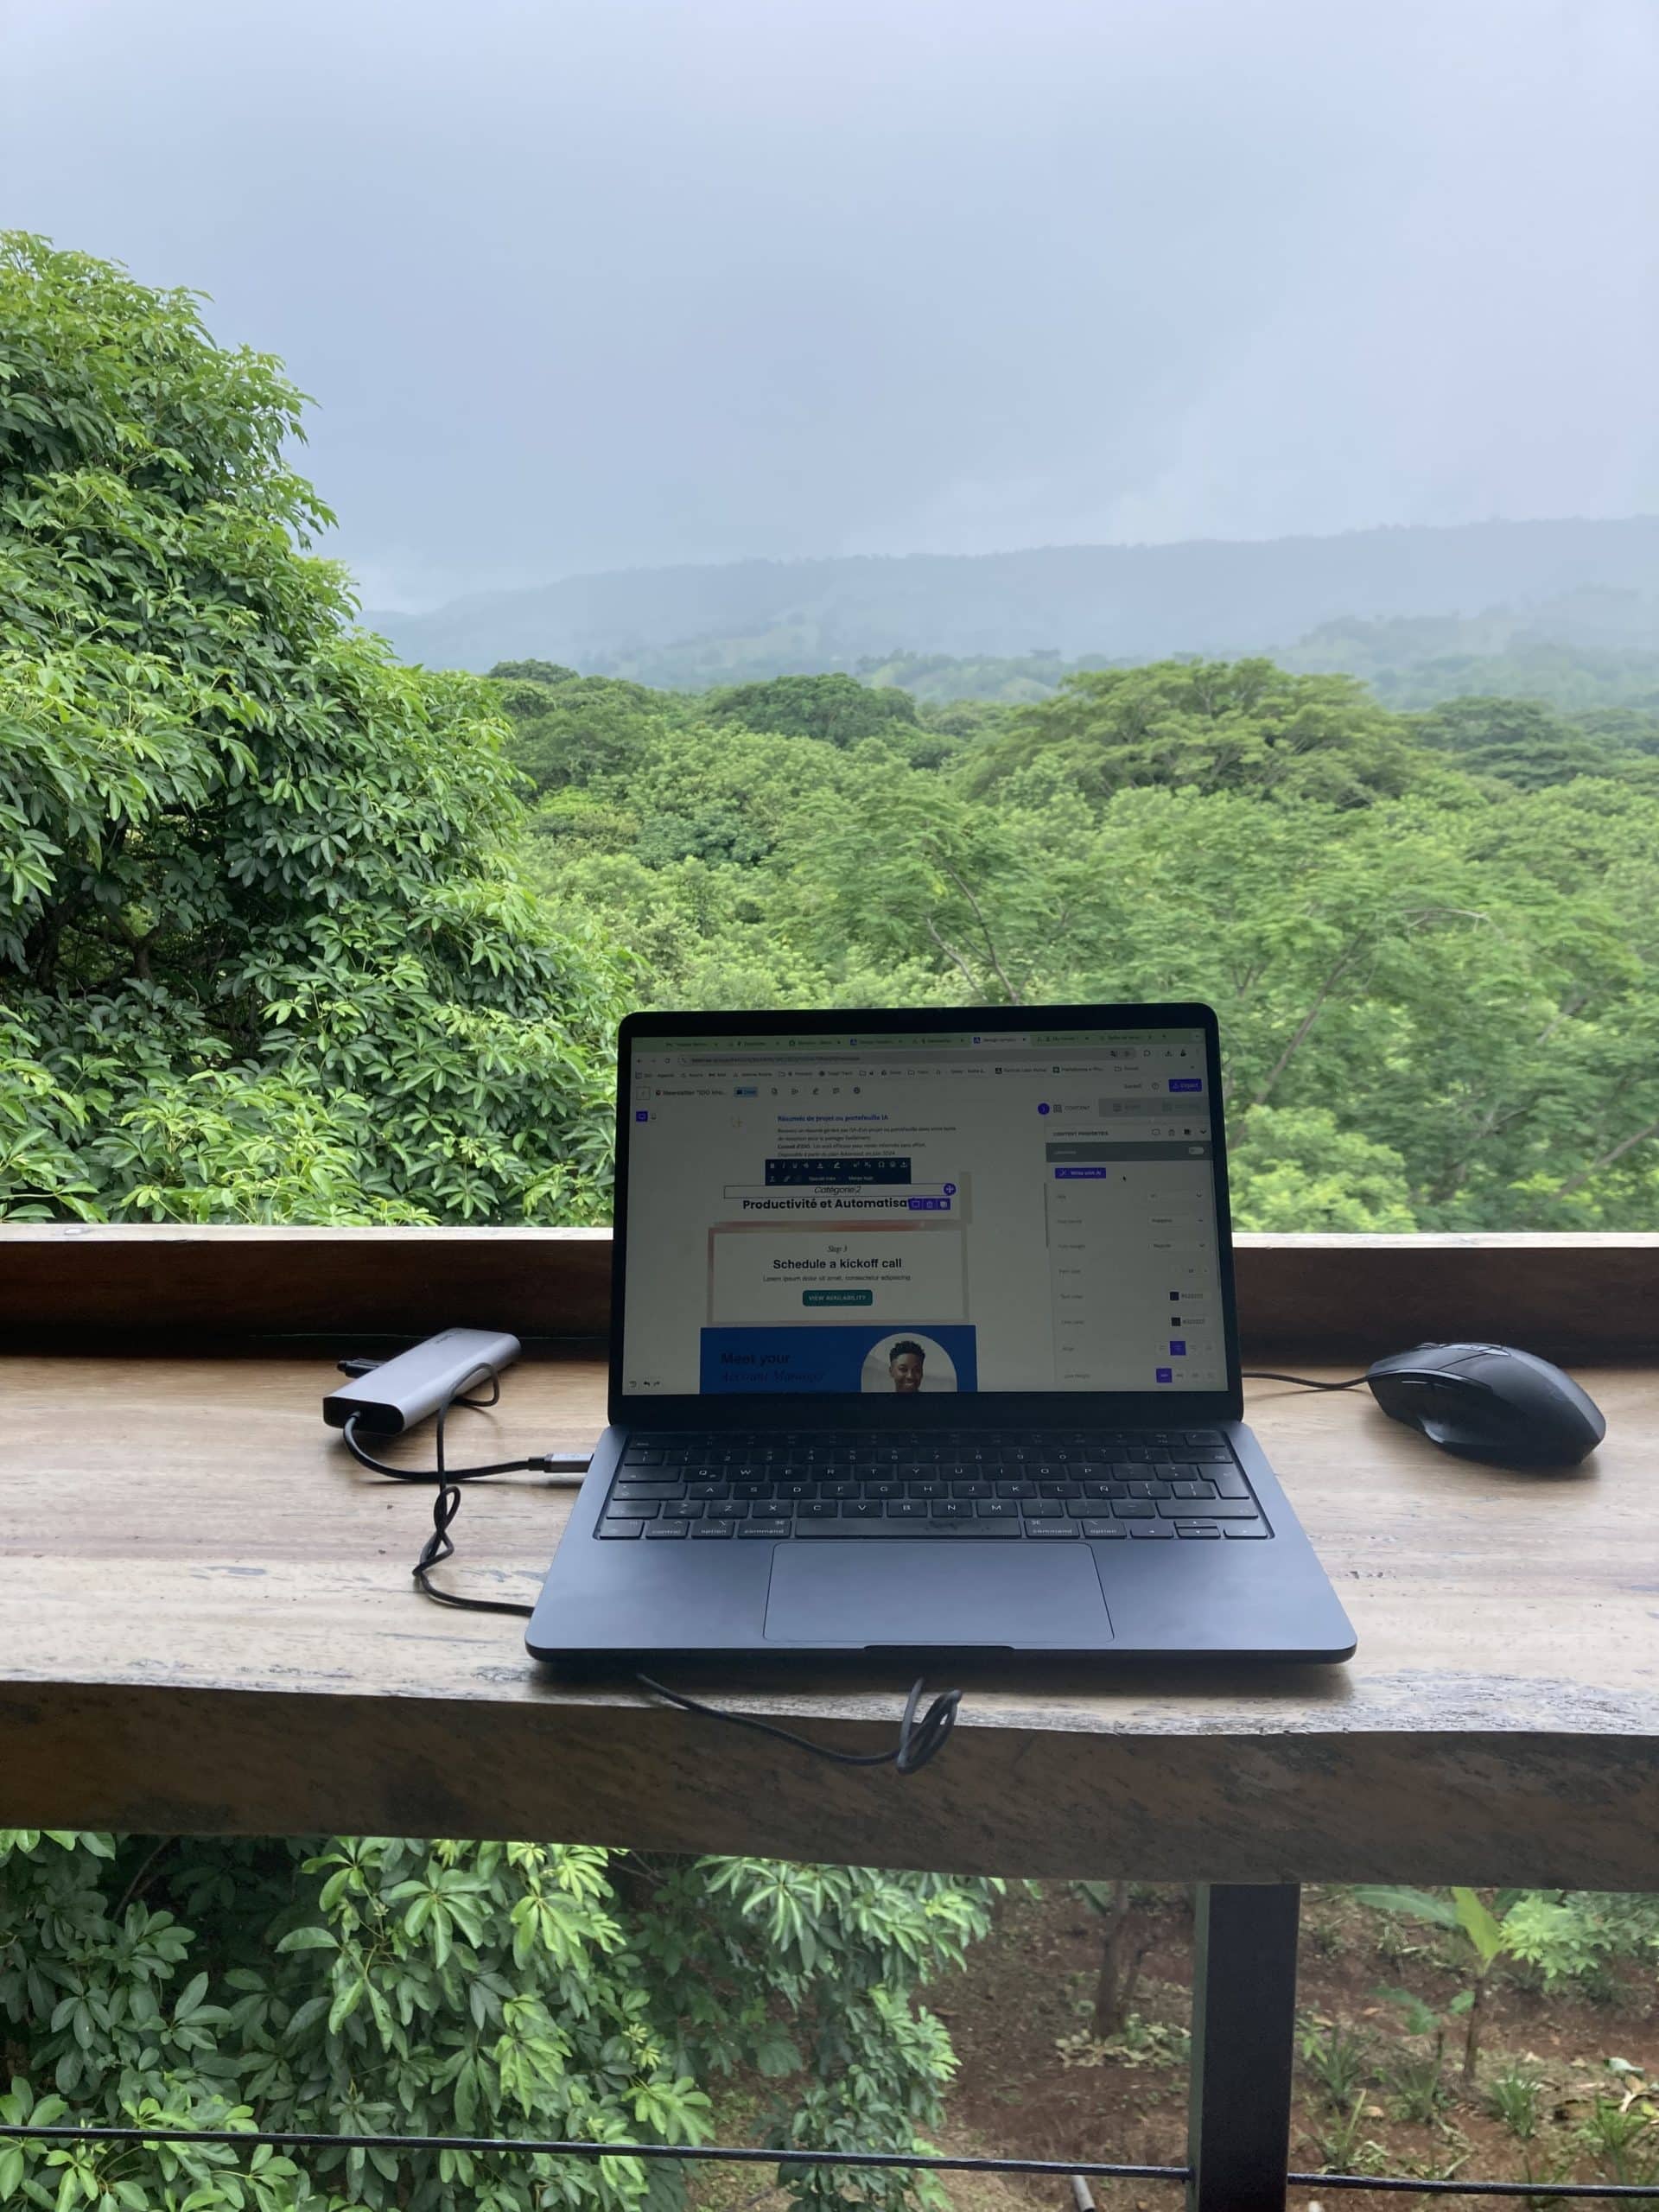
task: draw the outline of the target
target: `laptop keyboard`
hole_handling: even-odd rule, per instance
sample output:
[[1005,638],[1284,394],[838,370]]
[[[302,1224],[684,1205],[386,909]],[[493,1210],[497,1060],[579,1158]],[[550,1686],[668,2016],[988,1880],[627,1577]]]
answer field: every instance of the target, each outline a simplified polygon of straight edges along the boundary
[[1272,1535],[1234,1455],[1217,1431],[974,1432],[651,1435],[627,1444],[594,1534],[601,1540],[734,1541],[848,1538],[1058,1541],[1211,1541],[1265,1539]]

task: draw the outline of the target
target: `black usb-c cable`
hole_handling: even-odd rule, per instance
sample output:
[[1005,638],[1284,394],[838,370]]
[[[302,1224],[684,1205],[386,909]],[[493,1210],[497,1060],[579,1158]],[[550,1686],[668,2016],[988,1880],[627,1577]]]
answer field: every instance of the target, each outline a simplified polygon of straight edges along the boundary
[[[446,1417],[454,1406],[484,1411],[499,1402],[500,1382],[494,1370],[482,1366],[465,1377],[436,1413],[435,1468],[418,1471],[396,1467],[372,1456],[358,1440],[359,1414],[349,1415],[340,1433],[357,1462],[385,1479],[435,1484],[432,1529],[410,1573],[416,1586],[429,1600],[454,1609],[530,1618],[535,1608],[519,1602],[469,1597],[444,1588],[431,1580],[432,1571],[455,1556],[451,1529],[458,1514],[463,1483],[513,1472],[575,1475],[584,1474],[590,1462],[582,1457],[552,1455],[451,1469],[445,1458]],[[678,1709],[767,1736],[835,1764],[855,1767],[893,1766],[900,1775],[918,1772],[938,1753],[954,1729],[963,1693],[955,1688],[938,1693],[923,1712],[925,1681],[918,1678],[909,1691],[894,1746],[879,1753],[853,1753],[826,1746],[771,1722],[713,1707],[637,1671],[632,1678],[649,1692]],[[460,1395],[482,1381],[491,1383],[491,1396],[482,1399]],[[377,1362],[340,1362],[344,1371],[365,1374]]]

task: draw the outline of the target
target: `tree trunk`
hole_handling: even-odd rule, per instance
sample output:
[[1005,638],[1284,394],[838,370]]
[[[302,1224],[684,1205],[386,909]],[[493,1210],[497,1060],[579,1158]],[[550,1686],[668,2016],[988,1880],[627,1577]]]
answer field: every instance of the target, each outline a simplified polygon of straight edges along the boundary
[[1131,1936],[1128,1924],[1132,1916],[1129,1883],[1122,1879],[1111,1884],[1112,1903],[1106,1915],[1093,2016],[1093,2031],[1098,2041],[1108,2041],[1122,2031],[1137,1982],[1140,1968],[1151,1940],[1149,1932],[1141,1933],[1138,1941]]
[[1466,2089],[1475,2084],[1479,2057],[1481,2026],[1486,1985],[1486,1972],[1483,1971],[1475,1980],[1472,1989],[1472,2001],[1466,2018],[1466,2026],[1460,2079]]

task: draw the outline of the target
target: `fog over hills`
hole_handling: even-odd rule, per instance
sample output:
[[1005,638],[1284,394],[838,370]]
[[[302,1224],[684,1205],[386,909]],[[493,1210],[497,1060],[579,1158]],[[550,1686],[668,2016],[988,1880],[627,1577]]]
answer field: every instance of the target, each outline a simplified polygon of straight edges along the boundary
[[1058,547],[982,556],[862,556],[675,567],[573,576],[542,588],[470,596],[424,613],[365,612],[364,620],[410,660],[483,671],[499,660],[535,657],[655,683],[689,685],[882,661],[900,653],[1147,659],[1173,653],[1285,652],[1332,622],[1488,615],[1502,608],[1530,636],[1581,645],[1659,650],[1659,516],[1614,520],[1559,520],[1376,529],[1322,537]]

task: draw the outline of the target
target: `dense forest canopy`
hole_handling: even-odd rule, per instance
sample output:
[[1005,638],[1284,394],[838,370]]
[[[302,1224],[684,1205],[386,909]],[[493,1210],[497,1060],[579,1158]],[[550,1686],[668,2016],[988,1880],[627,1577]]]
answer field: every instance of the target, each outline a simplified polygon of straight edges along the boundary
[[518,758],[538,787],[526,843],[530,867],[557,915],[598,918],[637,954],[643,1003],[727,1007],[1201,996],[1218,1006],[1227,1051],[1239,1222],[1262,1229],[1639,1226],[1659,1224],[1659,717],[1560,716],[1531,702],[1469,698],[1421,717],[1390,713],[1352,678],[1294,674],[1259,662],[1164,664],[1076,675],[1051,699],[1016,709],[924,707],[847,746],[803,734],[804,679],[745,687],[746,724],[712,719],[707,700],[555,671],[504,686]]

